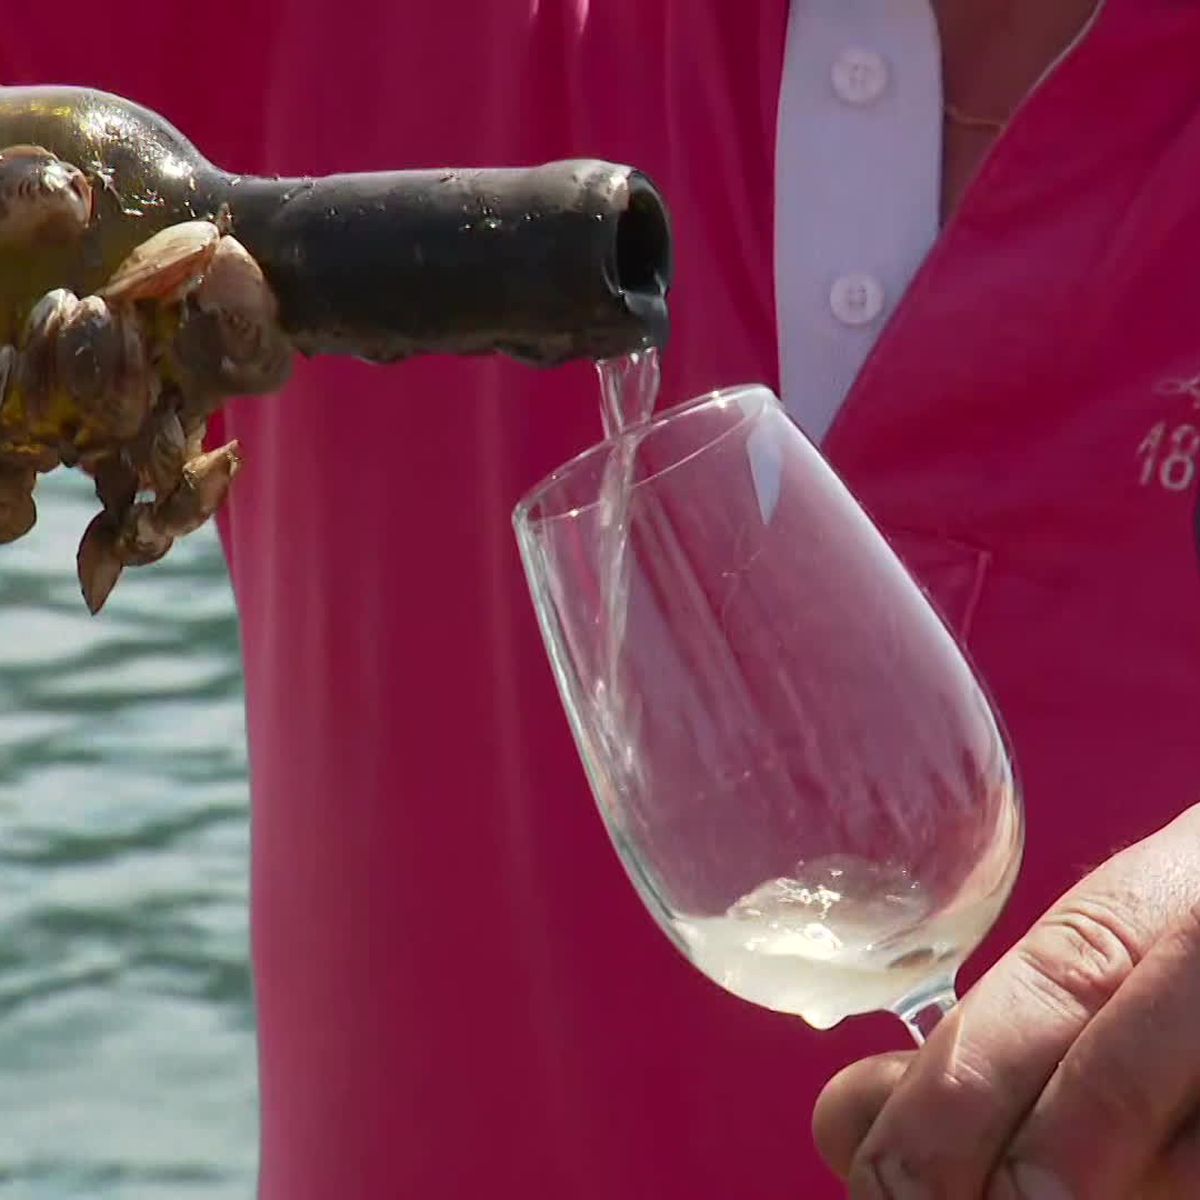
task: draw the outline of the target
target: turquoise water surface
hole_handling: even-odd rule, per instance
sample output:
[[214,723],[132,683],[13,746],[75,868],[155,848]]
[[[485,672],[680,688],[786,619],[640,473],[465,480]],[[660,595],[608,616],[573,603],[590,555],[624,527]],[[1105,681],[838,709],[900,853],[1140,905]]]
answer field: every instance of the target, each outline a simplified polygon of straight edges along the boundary
[[87,479],[60,469],[40,483],[40,524],[23,541],[0,548],[0,1185],[2,1200],[244,1200],[253,1195],[257,1131],[253,1027],[247,933],[248,808],[237,625],[214,527],[179,542],[161,564],[126,573],[100,617],[88,616],[74,578],[74,546],[96,506]]

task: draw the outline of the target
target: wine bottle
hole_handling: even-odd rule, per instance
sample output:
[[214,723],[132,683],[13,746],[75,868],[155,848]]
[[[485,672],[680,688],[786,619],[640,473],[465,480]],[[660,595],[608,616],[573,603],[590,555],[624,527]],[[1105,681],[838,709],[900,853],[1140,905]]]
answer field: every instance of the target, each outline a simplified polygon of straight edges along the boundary
[[177,130],[158,115],[121,97],[85,88],[19,87],[0,89],[0,147],[39,146],[83,173],[93,205],[85,229],[71,238],[49,221],[39,237],[4,240],[4,198],[0,195],[0,344],[14,341],[32,306],[50,290],[63,287],[79,297],[94,293],[135,247],[171,224],[220,218],[260,266],[279,304],[279,320],[292,345],[305,355],[340,354],[383,363],[425,353],[472,355],[496,352],[548,367],[574,359],[602,359],[665,342],[669,330],[666,300],[672,272],[669,218],[664,202],[651,181],[635,169],[600,161],[574,160],[516,169],[431,169],[336,175],[318,178],[267,178],[232,175],[213,165]]
[[348,355],[379,363],[425,354],[476,355],[497,352],[543,367],[583,358],[602,361],[666,342],[672,265],[669,215],[653,184],[635,169],[593,160],[571,160],[530,168],[413,170],[288,179],[232,175],[206,160],[182,134],[157,115],[118,96],[78,87],[0,88],[0,544],[24,536],[36,522],[35,477],[62,464],[92,474],[102,507],[82,537],[76,561],[84,599],[93,614],[101,608],[125,567],[151,564],[220,508],[241,462],[237,442],[205,453],[206,421],[228,395],[276,391],[287,378],[293,353]]

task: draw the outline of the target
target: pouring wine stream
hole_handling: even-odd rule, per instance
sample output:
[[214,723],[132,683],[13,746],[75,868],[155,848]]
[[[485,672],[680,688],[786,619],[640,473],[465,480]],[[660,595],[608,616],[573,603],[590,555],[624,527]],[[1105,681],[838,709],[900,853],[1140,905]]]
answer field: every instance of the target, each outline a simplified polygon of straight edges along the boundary
[[600,588],[603,656],[595,700],[599,727],[608,741],[612,761],[629,769],[631,748],[622,744],[621,690],[618,677],[621,649],[625,632],[629,595],[629,565],[628,556],[629,512],[635,475],[638,432],[649,424],[657,401],[661,380],[659,350],[653,347],[596,363],[600,386],[600,413],[605,438],[612,442],[612,451],[606,463],[599,495],[598,583]]

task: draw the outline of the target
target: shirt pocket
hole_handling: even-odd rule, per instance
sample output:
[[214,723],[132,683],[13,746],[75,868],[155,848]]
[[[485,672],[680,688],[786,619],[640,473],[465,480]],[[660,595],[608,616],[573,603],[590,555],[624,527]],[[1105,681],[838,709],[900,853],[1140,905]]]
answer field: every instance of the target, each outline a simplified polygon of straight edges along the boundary
[[956,639],[964,646],[969,643],[973,622],[986,582],[991,560],[989,551],[940,534],[904,528],[884,527],[881,532],[925,593]]

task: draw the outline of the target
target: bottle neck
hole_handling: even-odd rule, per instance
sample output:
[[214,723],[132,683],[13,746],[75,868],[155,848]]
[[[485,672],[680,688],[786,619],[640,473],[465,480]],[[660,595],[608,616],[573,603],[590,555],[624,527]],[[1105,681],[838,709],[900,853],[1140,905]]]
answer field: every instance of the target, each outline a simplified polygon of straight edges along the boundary
[[21,316],[49,289],[66,286],[80,296],[97,289],[133,249],[168,223],[215,216],[227,204],[233,232],[261,265],[280,302],[282,321],[298,350],[308,354],[342,354],[383,362],[422,353],[469,354],[500,352],[548,366],[575,358],[606,359],[667,340],[667,294],[672,270],[669,219],[661,198],[647,178],[625,167],[586,159],[527,169],[417,171],[278,180],[229,176],[215,167],[179,132],[155,114],[115,95],[79,88],[4,88],[0,103],[0,144],[40,144],[71,164],[98,165],[94,224],[78,244],[30,248],[0,291],[0,342],[12,339]]
[[223,178],[223,187],[199,186],[228,204],[232,232],[259,262],[279,301],[283,326],[301,353],[350,355],[379,363],[429,353],[467,355],[499,352],[546,367],[578,358],[603,359],[665,342],[668,334],[666,295],[671,275],[669,222],[663,202],[649,181],[635,171],[600,162],[567,161],[530,169],[413,171],[342,175],[311,179]]

